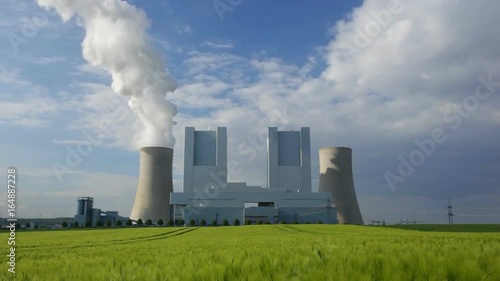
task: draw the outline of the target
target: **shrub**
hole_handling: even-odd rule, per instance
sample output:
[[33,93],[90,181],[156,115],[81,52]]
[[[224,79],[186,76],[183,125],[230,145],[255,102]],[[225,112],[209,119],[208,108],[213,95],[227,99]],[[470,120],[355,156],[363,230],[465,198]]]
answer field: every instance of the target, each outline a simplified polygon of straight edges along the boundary
[[223,222],[223,226],[229,226],[229,223],[226,218],[225,220],[224,218]]
[[282,224],[286,224],[286,222],[287,221],[283,220],[279,223]]
[[299,223],[296,219],[295,221],[294,219],[293,224],[299,224]]
[[322,224],[324,223],[320,220],[316,223],[318,224]]
[[139,218],[136,223],[138,224],[136,225],[142,226],[143,224],[143,222],[141,218]]
[[251,224],[250,220],[246,219],[245,221],[245,225],[251,225]]
[[171,218],[169,221],[168,219],[167,225],[170,226],[174,226],[174,222]]
[[108,220],[106,223],[107,228],[108,227],[111,227],[112,224],[111,221]]
[[200,221],[200,225],[202,226],[206,226],[207,223],[206,223],[205,219],[203,219]]
[[86,227],[91,227],[92,225],[91,221],[86,221],[85,226]]
[[270,225],[271,224],[269,220],[267,220],[266,219],[265,224]]
[[185,224],[185,222],[182,218],[180,221],[179,219],[178,226],[184,226]]
[[213,226],[217,226],[217,221],[215,220],[213,220],[211,224]]
[[233,223],[234,226],[239,226],[240,224],[240,223],[239,219],[235,219]]
[[151,219],[148,219],[145,224],[149,226],[151,226],[153,223]]
[[115,220],[115,226],[122,226],[122,221],[121,220],[117,220],[116,222]]
[[132,220],[130,219],[128,219],[125,224],[127,225],[125,226],[132,226],[133,224]]
[[[68,227],[68,224],[65,220],[62,224],[63,229],[64,228]],[[26,228],[30,228],[30,224],[28,222],[26,225]]]
[[103,227],[103,223],[101,221],[97,221],[95,225],[97,227]]
[[193,219],[192,218],[189,222],[190,227],[191,226],[195,226],[196,224],[195,220]]
[[79,227],[79,223],[78,222],[74,222],[73,227],[78,228]]
[[258,222],[257,220],[257,225],[262,225],[263,223],[262,219],[261,221],[260,219]]
[[159,219],[156,224],[158,226],[163,226],[164,225],[164,221],[161,219]]

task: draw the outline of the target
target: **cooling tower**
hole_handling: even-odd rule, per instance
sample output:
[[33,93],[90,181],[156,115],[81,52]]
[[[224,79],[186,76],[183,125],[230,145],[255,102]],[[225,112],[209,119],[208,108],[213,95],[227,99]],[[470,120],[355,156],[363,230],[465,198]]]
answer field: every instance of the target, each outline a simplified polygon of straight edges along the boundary
[[364,225],[358,204],[354,187],[352,168],[352,149],[345,147],[330,147],[328,148],[323,148],[319,150],[320,174],[319,192],[331,192],[332,199],[337,209],[337,218],[340,224],[355,224]]
[[140,150],[140,164],[138,185],[135,199],[130,218],[137,221],[140,217],[144,221],[151,219],[155,224],[160,217],[165,223],[170,217],[170,193],[173,192],[172,173],[173,150],[169,148],[159,147],[145,147]]

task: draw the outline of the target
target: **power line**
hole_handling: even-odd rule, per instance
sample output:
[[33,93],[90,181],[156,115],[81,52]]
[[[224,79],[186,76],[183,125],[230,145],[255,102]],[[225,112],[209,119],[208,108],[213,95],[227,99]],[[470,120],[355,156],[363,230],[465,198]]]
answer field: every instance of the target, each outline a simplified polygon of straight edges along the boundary
[[371,220],[371,224],[374,225],[386,225],[386,222],[384,217],[382,221],[378,219],[376,220]]
[[456,216],[463,217],[499,217],[500,215],[500,214],[455,214],[452,216],[458,217]]

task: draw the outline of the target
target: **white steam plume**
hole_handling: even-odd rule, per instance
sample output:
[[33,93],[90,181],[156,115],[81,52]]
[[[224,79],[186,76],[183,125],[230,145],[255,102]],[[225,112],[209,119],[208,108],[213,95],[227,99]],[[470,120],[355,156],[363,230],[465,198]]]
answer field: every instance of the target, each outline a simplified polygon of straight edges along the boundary
[[122,0],[37,0],[38,5],[47,9],[54,8],[65,21],[77,16],[78,23],[87,30],[82,46],[83,57],[92,65],[102,67],[112,75],[112,88],[114,92],[130,97],[129,106],[141,120],[143,125],[142,131],[137,131],[134,142],[138,147],[151,146],[173,147],[175,140],[172,132],[174,123],[173,118],[177,112],[176,105],[166,100],[167,93],[176,90],[176,82],[166,68],[164,59],[154,47],[146,31],[149,26],[149,21],[144,11],[133,6]]

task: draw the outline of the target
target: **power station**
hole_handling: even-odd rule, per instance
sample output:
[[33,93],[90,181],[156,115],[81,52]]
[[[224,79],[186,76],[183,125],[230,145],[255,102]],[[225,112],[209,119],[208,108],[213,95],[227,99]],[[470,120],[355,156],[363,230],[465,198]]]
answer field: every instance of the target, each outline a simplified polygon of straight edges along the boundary
[[[150,219],[154,222],[159,220],[194,221],[197,225],[203,221],[220,225],[225,220],[231,223],[235,221],[255,223],[294,223],[363,224],[355,192],[352,169],[352,149],[345,147],[333,147],[319,149],[320,173],[318,192],[312,192],[311,179],[311,162],[310,129],[304,126],[298,131],[280,131],[275,127],[268,127],[266,187],[250,186],[245,182],[228,182],[227,145],[227,129],[221,126],[215,130],[199,131],[192,127],[185,127],[185,134],[183,192],[173,192],[172,174],[173,150],[165,147],[145,147],[140,150],[139,178],[135,199],[130,217],[134,221],[140,219],[144,221]],[[89,215],[88,208],[92,209],[92,200],[81,207],[79,202],[77,216],[79,220],[98,220]]]
[[227,137],[226,128],[217,128],[217,131],[197,131],[191,127],[186,128],[184,174],[184,187],[183,192],[171,193],[172,218],[177,221],[183,220],[187,222],[193,220],[197,224],[203,220],[220,224],[225,220],[232,222],[237,219],[241,222],[246,221],[251,223],[266,222],[273,223],[284,222],[291,223],[295,222],[302,223],[336,223],[336,214],[331,202],[330,192],[311,192],[311,172],[309,128],[303,128],[299,131],[279,131],[274,126],[268,129],[268,157],[267,186],[263,188],[259,186],[250,186],[245,182],[227,182]]

